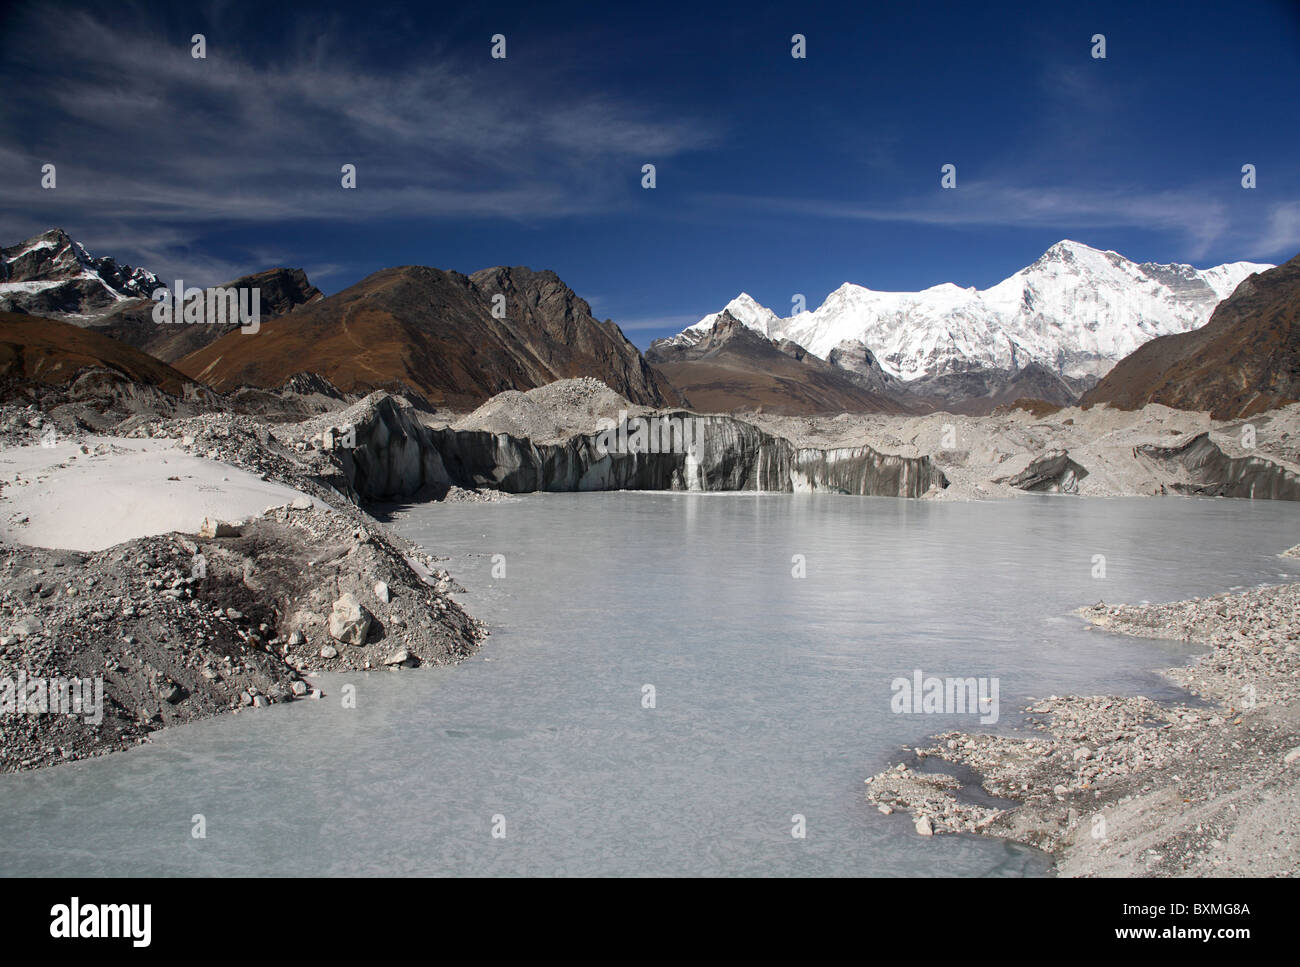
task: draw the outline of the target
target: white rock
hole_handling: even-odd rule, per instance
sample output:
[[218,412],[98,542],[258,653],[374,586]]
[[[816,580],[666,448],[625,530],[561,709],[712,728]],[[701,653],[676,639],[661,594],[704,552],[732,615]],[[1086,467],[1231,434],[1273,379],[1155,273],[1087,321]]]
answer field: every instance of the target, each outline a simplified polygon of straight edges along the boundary
[[36,635],[41,633],[41,625],[36,619],[28,617],[21,620],[12,625],[10,629],[12,633],[20,638],[25,638]]
[[390,593],[388,584],[384,581],[380,581],[375,584],[374,589],[375,596],[383,603],[388,603],[390,600]]
[[915,827],[916,831],[919,835],[928,837],[934,835],[934,830],[931,821],[926,817],[921,817],[916,820]]
[[329,620],[329,632],[332,637],[347,644],[360,645],[365,642],[372,620],[371,616],[351,592],[342,595],[334,604]]
[[209,517],[204,519],[199,531],[199,536],[205,538],[233,537],[239,535],[239,529],[235,524],[217,520]]

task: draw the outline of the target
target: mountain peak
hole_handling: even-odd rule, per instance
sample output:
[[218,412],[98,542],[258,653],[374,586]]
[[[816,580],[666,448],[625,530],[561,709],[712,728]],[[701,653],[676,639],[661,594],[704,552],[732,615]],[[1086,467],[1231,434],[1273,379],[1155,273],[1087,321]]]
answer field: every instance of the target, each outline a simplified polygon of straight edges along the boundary
[[1068,239],[1062,239],[1048,248],[1038,262],[1096,257],[1117,256],[1113,251],[1097,249],[1084,243]]
[[15,245],[0,248],[0,310],[13,310],[43,315],[82,317],[97,315],[123,301],[147,297],[162,283],[147,270],[119,264],[112,258],[94,258],[84,247],[61,228],[55,227]]
[[[885,373],[904,380],[982,369],[1019,370],[1035,360],[1068,377],[1099,376],[1145,341],[1163,334],[1186,331],[1203,325],[1216,304],[1250,274],[1268,267],[1238,262],[1201,270],[1188,266],[1139,266],[1120,254],[1066,238],[1054,243],[1037,261],[984,290],[944,282],[918,292],[875,291],[847,281],[828,295],[817,309],[782,318],[743,293],[727,305],[727,311],[747,326],[776,343],[788,338],[824,360],[843,343],[867,346]],[[704,317],[684,335],[668,341],[674,345],[693,343],[711,328],[719,314]]]

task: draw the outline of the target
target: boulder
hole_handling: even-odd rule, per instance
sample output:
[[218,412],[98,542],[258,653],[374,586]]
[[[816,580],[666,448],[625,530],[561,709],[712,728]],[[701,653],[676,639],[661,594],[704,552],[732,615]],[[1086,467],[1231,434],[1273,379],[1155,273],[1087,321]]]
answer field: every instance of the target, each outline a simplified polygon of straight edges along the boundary
[[209,517],[204,519],[199,531],[199,537],[206,538],[235,537],[240,535],[239,522],[228,522],[220,521],[214,518]]
[[329,633],[333,638],[346,644],[357,646],[364,644],[372,621],[371,616],[351,592],[347,592],[335,601],[329,619]]

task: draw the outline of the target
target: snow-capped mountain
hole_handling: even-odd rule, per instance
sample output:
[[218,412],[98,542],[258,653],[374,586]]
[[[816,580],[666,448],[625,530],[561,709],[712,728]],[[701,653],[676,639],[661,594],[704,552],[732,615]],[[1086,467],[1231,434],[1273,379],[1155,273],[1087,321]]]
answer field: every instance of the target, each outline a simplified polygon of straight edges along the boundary
[[[1183,264],[1136,263],[1118,254],[1067,240],[1054,244],[1036,262],[986,290],[943,283],[919,292],[880,292],[847,282],[829,295],[818,309],[783,318],[743,293],[725,307],[733,317],[771,339],[794,341],[822,358],[859,356],[867,348],[887,374],[906,380],[983,368],[1016,370],[1036,361],[1065,376],[1102,375],[1127,354],[1156,336],[1192,330],[1204,324],[1217,303],[1228,296],[1245,277],[1273,266],[1239,261],[1202,270]],[[704,337],[718,317],[715,312],[666,342],[673,345],[691,344]]]
[[111,257],[96,258],[61,229],[55,228],[11,247],[0,249],[0,310],[79,318],[95,317],[126,300],[145,298],[164,284],[151,271],[120,264]]

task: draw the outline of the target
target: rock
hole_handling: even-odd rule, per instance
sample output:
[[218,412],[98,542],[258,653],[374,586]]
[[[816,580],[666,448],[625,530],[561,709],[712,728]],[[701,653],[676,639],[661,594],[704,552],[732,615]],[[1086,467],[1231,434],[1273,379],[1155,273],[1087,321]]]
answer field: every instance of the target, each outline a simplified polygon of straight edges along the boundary
[[320,650],[320,657],[323,659],[332,659],[337,657],[338,653],[337,649],[330,645],[325,645]]
[[335,602],[329,620],[329,632],[332,637],[344,643],[359,646],[365,642],[372,620],[371,616],[351,592],[346,592]]
[[306,496],[299,496],[291,502],[290,507],[295,510],[310,510],[313,506],[313,502],[311,498]]
[[400,649],[391,655],[385,660],[384,664],[390,666],[397,666],[407,664],[411,659],[409,653],[406,649]]
[[236,523],[223,522],[210,517],[205,518],[200,528],[198,536],[205,538],[233,537],[239,536],[240,530]]
[[917,819],[915,823],[915,828],[918,835],[928,837],[934,834],[933,826],[929,818],[923,816]]
[[383,603],[388,603],[390,600],[390,593],[388,584],[384,581],[380,581],[375,584],[374,589],[375,596]]
[[270,703],[267,697],[259,694],[252,697],[252,703],[254,707],[261,708],[269,706]]
[[181,701],[184,696],[184,691],[178,684],[171,682],[165,682],[159,686],[159,697],[170,704],[176,704]]
[[308,692],[308,686],[303,681],[299,680],[297,681],[293,681],[290,686],[290,692],[295,697],[304,697]]
[[41,626],[39,622],[33,618],[26,618],[14,623],[11,627],[11,633],[21,638],[27,638],[41,633]]
[[304,633],[300,630],[296,630],[291,633],[287,643],[292,647],[295,647],[304,644],[306,640]]
[[1300,747],[1296,747],[1286,753],[1283,759],[1285,765],[1290,766],[1300,760]]

